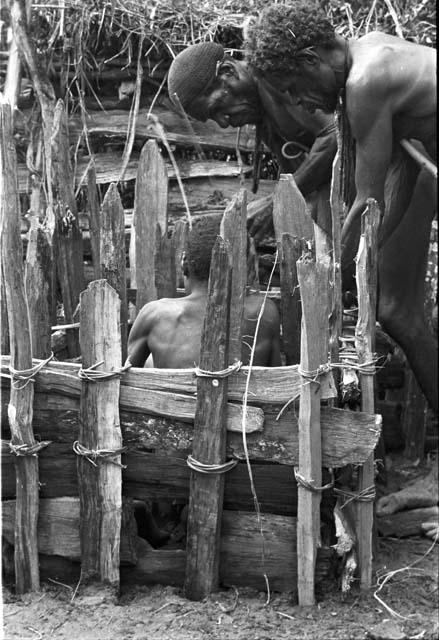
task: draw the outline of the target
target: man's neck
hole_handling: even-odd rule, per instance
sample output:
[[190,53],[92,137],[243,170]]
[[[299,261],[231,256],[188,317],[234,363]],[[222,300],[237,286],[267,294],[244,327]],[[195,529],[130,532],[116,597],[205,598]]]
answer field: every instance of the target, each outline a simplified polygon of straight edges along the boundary
[[194,297],[207,296],[208,284],[208,280],[202,280],[194,277],[188,276],[188,287],[190,291],[190,295]]

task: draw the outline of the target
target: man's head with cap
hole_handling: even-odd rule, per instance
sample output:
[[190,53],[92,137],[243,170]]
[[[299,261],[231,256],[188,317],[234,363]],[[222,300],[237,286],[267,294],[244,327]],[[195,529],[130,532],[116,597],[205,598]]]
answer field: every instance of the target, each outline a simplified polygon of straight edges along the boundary
[[247,64],[226,55],[222,46],[212,42],[205,42],[190,46],[179,54],[172,63],[168,75],[168,89],[170,98],[176,107],[182,107],[186,113],[203,122],[210,118],[216,121],[222,128],[260,122],[261,114],[257,86]]

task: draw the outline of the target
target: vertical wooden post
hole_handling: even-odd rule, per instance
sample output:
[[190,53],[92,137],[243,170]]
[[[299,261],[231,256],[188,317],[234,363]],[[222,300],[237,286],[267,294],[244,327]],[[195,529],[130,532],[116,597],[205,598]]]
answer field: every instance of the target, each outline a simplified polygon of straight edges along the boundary
[[126,277],[125,273],[126,267],[124,224],[124,213],[121,201],[116,185],[112,183],[107,191],[102,204],[100,238],[100,269],[101,275],[115,290],[119,296],[121,302],[120,307],[120,330],[122,350],[122,360],[125,361],[127,345],[127,320],[128,316],[126,284]]
[[297,275],[297,261],[300,257],[302,252],[303,244],[298,238],[294,237],[287,233],[283,233],[278,247],[280,258],[281,311],[283,350],[286,355],[286,365],[298,364],[300,360],[301,326],[301,311],[300,292]]
[[321,365],[326,364],[328,357],[328,333],[327,329],[329,268],[327,262],[318,262],[306,255],[297,262],[298,277],[301,294],[302,308],[301,367],[303,379],[300,399],[299,422],[299,463],[297,541],[298,579],[298,589],[299,605],[304,606],[315,604],[314,586],[315,582],[314,574],[317,548],[320,544],[320,507],[321,495],[319,491],[313,491],[301,484],[300,477],[317,488],[321,487],[322,473],[320,414],[320,385],[316,373]]
[[[355,332],[355,343],[358,359],[360,365],[372,361],[374,357],[376,316],[377,284],[377,234],[380,218],[379,206],[375,200],[369,199],[367,209],[362,215],[361,224],[362,228],[359,247],[356,259],[356,274],[358,297],[358,319]],[[370,588],[372,577],[372,540],[374,503],[370,502],[358,502],[357,515],[357,532],[359,552],[360,578],[360,587],[364,589]],[[374,414],[374,375],[360,370],[359,376],[361,388],[361,410],[370,414]],[[358,490],[360,492],[374,486],[374,457],[372,453],[359,471]]]
[[[137,292],[136,302],[137,312],[146,303],[157,298],[157,294],[154,276],[154,259],[156,239],[156,223],[160,224],[163,235],[167,235],[168,178],[165,163],[155,140],[149,140],[143,147],[139,160],[136,183],[131,240],[130,245],[131,289],[136,282]],[[135,265],[135,274],[133,279],[133,265]]]
[[[78,484],[80,503],[81,580],[84,584],[98,579],[116,589],[119,585],[119,558],[121,515],[122,511],[120,454],[108,459],[96,458],[93,465],[93,452],[87,456],[78,455]],[[120,312],[120,303],[117,293],[105,280],[98,280],[91,283],[81,295],[80,328],[80,339],[84,370],[103,360],[98,370],[109,372],[119,369],[121,365],[121,350],[119,324]],[[110,379],[95,381],[83,380],[80,403],[80,417],[79,444],[90,452],[104,449],[114,451],[120,449],[122,441],[119,418],[119,397],[120,381],[118,376]]]
[[281,174],[273,196],[273,219],[276,241],[279,244],[282,240],[282,233],[288,233],[300,239],[304,239],[310,241],[314,239],[313,222],[308,212],[306,203],[294,180],[293,176],[289,174]]
[[331,184],[330,196],[332,227],[332,297],[329,321],[329,326],[330,332],[329,339],[329,343],[331,358],[333,362],[339,362],[339,340],[342,330],[342,320],[343,316],[342,297],[341,268],[341,220],[343,216],[343,207],[344,207],[340,193],[340,168],[339,153],[338,151],[334,159]]
[[247,219],[247,194],[245,190],[241,190],[232,200],[226,209],[222,220],[220,233],[226,243],[231,261],[232,275],[229,332],[229,362],[232,363],[241,360],[242,346],[242,327],[247,278],[247,263],[246,259],[247,233],[246,225]]
[[[0,101],[0,121],[3,140],[0,146],[0,175],[2,184],[0,205],[1,247],[1,260],[5,289],[10,338],[11,367],[20,371],[32,368],[32,351],[29,316],[25,292],[22,247],[20,231],[20,214],[17,181],[17,165],[13,134],[11,107]],[[30,455],[15,456],[16,484],[15,556],[16,590],[18,594],[39,589],[39,568],[38,561],[37,528],[39,502],[38,489],[38,458]],[[11,386],[8,414],[12,438],[12,445],[36,445],[32,428],[34,391],[32,382],[15,380]]]
[[0,319],[1,339],[1,347],[0,352],[2,355],[6,355],[10,354],[10,344],[9,327],[7,307],[6,300],[6,294],[5,287],[3,269],[1,274],[0,293],[0,303],[1,315]]
[[175,256],[174,238],[172,236],[168,238],[167,234],[162,234],[161,228],[158,222],[156,228],[155,266],[154,270],[155,274],[155,283],[158,299],[165,297],[172,298],[176,296],[176,279]]
[[[52,143],[54,178],[57,254],[57,270],[62,296],[66,323],[73,323],[73,316],[79,301],[79,295],[84,287],[82,235],[80,229],[75,196],[73,186],[73,172],[71,166],[66,114],[63,102],[59,100],[55,108],[53,130]],[[71,329],[67,331],[67,344],[70,357],[79,356],[79,342],[76,330]]]
[[[224,474],[207,474],[191,471],[190,493],[187,535],[187,553],[185,587],[185,593],[188,598],[199,601],[218,587],[219,578],[220,529],[223,500],[224,482]],[[231,284],[231,273],[228,253],[221,238],[217,240],[213,250],[209,282],[207,307],[201,342],[200,368],[210,371],[222,370],[228,365],[228,330]],[[193,459],[204,464],[221,464],[225,462],[226,446],[226,436],[225,425],[228,382],[227,378],[199,377],[197,385],[197,402],[194,427],[193,450]]]
[[175,258],[176,282],[176,287],[184,288],[184,280],[182,266],[183,255],[187,250],[187,246],[189,227],[189,222],[185,219],[180,219],[175,222],[173,236],[174,240]]
[[92,161],[87,172],[87,205],[89,217],[89,229],[94,277],[94,279],[99,279],[102,277],[101,273],[100,250],[100,233],[101,229],[99,200],[96,182],[96,171],[94,161]]

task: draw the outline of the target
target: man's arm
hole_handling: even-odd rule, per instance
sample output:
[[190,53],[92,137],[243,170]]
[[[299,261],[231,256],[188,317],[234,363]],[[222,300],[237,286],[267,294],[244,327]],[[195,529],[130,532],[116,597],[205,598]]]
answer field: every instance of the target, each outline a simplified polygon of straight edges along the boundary
[[373,92],[373,87],[368,87],[367,95],[362,95],[364,91],[358,92],[354,95],[349,94],[349,104],[348,117],[351,125],[352,133],[356,141],[356,160],[355,175],[356,197],[343,225],[342,233],[343,269],[350,269],[358,248],[361,226],[361,216],[366,207],[368,198],[376,199],[383,214],[384,210],[384,189],[387,172],[391,161],[393,140],[392,127],[392,114],[389,102],[383,96]]
[[143,367],[151,352],[148,342],[148,339],[151,328],[151,306],[155,303],[147,303],[141,310],[137,316],[131,329],[128,340],[127,349],[128,356],[127,359],[132,366],[137,367]]
[[294,174],[295,181],[304,196],[306,196],[321,186],[330,182],[332,174],[332,165],[337,149],[337,141],[335,124],[331,115],[332,123],[327,127],[316,137],[314,142],[310,149],[309,154]]

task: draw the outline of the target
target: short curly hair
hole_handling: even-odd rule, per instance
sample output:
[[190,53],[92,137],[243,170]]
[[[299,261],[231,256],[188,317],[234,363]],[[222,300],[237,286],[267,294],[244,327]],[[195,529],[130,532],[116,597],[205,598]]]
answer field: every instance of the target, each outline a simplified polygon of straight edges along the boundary
[[335,42],[335,33],[334,29],[320,5],[309,0],[299,0],[291,6],[280,4],[272,5],[263,10],[258,20],[250,26],[245,44],[246,60],[255,68],[263,72],[278,72],[282,73],[290,71],[295,64],[298,52],[310,46],[329,47]]
[[203,281],[208,280],[209,276],[211,261],[211,255],[217,237],[220,233],[220,228],[223,213],[212,213],[193,217],[192,220],[192,228],[189,233],[187,249],[186,263],[189,275]]

